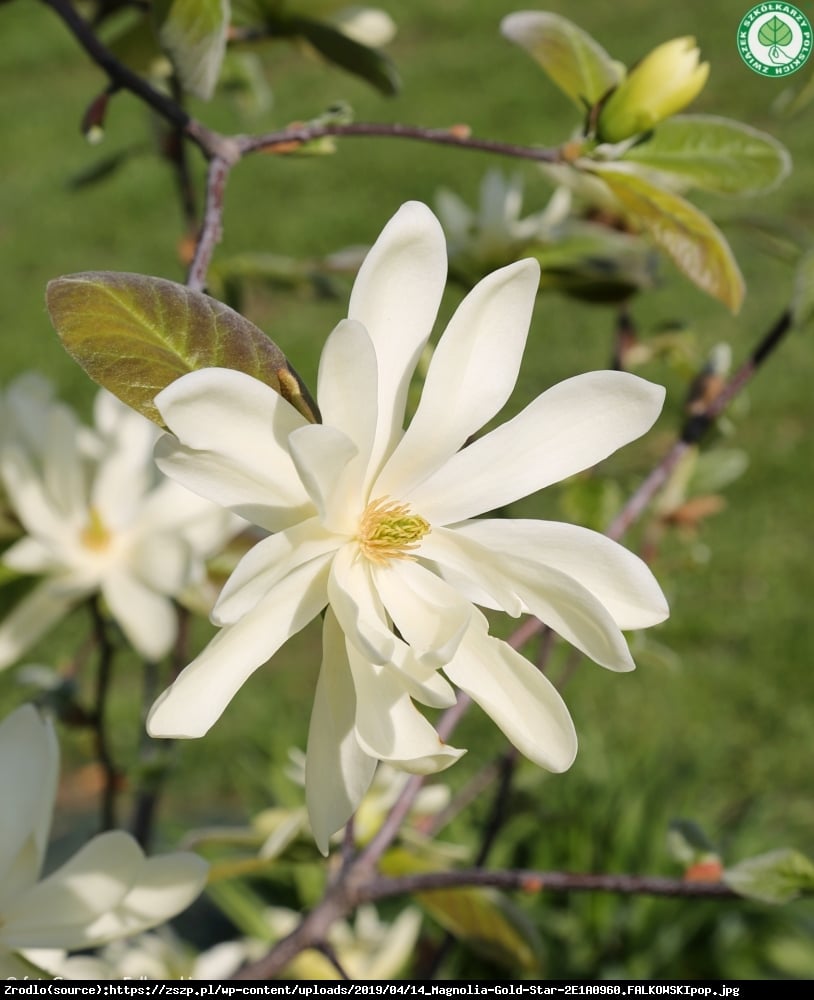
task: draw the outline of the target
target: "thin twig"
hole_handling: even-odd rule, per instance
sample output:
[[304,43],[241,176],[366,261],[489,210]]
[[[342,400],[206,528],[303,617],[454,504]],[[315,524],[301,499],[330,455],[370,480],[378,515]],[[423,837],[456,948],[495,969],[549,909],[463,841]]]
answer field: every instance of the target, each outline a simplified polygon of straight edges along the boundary
[[214,250],[222,235],[222,219],[225,188],[233,162],[216,155],[210,161],[207,180],[205,209],[203,223],[197,239],[194,255],[188,271],[187,286],[195,291],[202,291],[206,288],[207,274]]
[[402,895],[464,887],[490,887],[534,893],[545,892],[569,893],[576,892],[603,892],[627,895],[641,895],[728,900],[742,898],[721,882],[688,881],[655,876],[592,874],[522,870],[486,870],[478,868],[429,872],[392,878],[378,877],[358,889],[358,902],[371,902]]
[[392,123],[364,122],[342,124],[328,122],[291,125],[282,130],[254,136],[235,137],[242,155],[260,151],[272,151],[278,147],[284,147],[287,152],[296,152],[299,146],[325,137],[360,138],[369,137],[403,139],[429,143],[541,162],[556,163],[563,162],[563,153],[561,147],[532,147],[470,136],[468,126],[456,126],[440,129]]

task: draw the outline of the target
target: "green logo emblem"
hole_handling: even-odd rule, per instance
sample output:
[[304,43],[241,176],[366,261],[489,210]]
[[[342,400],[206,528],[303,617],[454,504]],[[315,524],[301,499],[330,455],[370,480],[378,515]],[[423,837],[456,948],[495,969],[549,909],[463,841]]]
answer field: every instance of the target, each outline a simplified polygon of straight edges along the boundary
[[778,77],[786,76],[799,70],[808,60],[812,50],[812,26],[805,14],[795,6],[781,2],[765,2],[752,7],[740,22],[737,35],[738,51],[748,67],[760,75]]

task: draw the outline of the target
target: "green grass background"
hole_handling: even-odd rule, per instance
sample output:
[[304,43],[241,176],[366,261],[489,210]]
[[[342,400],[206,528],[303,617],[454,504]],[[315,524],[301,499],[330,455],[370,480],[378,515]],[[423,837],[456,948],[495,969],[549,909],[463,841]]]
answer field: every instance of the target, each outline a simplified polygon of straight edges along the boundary
[[[673,615],[650,636],[634,675],[614,675],[586,662],[565,692],[581,738],[580,756],[569,774],[553,778],[524,765],[495,863],[590,871],[678,872],[665,847],[666,826],[674,816],[701,822],[729,861],[788,844],[814,857],[812,601],[812,370],[809,337],[795,332],[749,388],[728,443],[750,453],[749,470],[727,493],[728,508],[702,526],[698,540],[709,559],[694,559],[692,545],[671,538],[654,567],[668,593]],[[30,0],[0,6],[0,382],[30,368],[42,369],[86,415],[95,388],[62,350],[44,312],[44,284],[57,275],[89,269],[136,271],[184,280],[176,249],[183,226],[172,175],[158,157],[142,156],[92,188],[71,192],[65,182],[107,153],[150,137],[150,118],[133,97],[119,94],[111,105],[104,146],[90,149],[78,133],[82,112],[104,83],[48,9]],[[550,0],[546,7],[577,19],[615,56],[630,64],[668,37],[694,33],[712,67],[709,83],[693,109],[740,119],[778,135],[794,154],[794,175],[778,190],[750,202],[704,197],[696,199],[723,226],[743,270],[749,294],[738,318],[704,296],[665,262],[659,287],[636,301],[635,314],[645,332],[672,321],[692,327],[699,356],[724,339],[740,360],[788,301],[792,271],[742,219],[747,216],[809,232],[814,221],[814,108],[792,120],[778,118],[771,104],[789,82],[763,79],[742,65],[734,35],[749,2],[693,0],[671,5],[623,0],[615,4]],[[235,108],[223,98],[193,111],[223,130],[266,129],[319,114],[338,97],[351,102],[358,120],[390,120],[439,127],[466,121],[478,136],[545,145],[563,140],[576,123],[570,106],[527,55],[498,36],[499,19],[518,6],[505,0],[388,4],[401,29],[390,50],[403,74],[403,93],[387,101],[354,79],[278,45],[267,59],[275,106],[260,121],[235,123]],[[438,186],[452,187],[472,202],[484,169],[495,165],[523,173],[529,210],[543,206],[550,188],[533,166],[479,154],[390,141],[345,141],[336,156],[299,161],[256,155],[235,169],[226,196],[224,238],[217,257],[249,250],[308,256],[373,241],[387,218],[408,198],[431,201]],[[593,977],[814,977],[814,910],[809,902],[784,908],[592,897],[540,898],[527,904],[543,938],[544,974]],[[167,839],[191,822],[243,820],[274,797],[297,801],[278,773],[288,745],[303,744],[318,657],[319,631],[312,625],[247,684],[207,739],[176,748],[178,768],[162,811]],[[612,314],[548,294],[538,304],[520,382],[509,413],[562,377],[607,365]],[[311,385],[322,342],[346,308],[346,290],[331,300],[302,290],[249,295],[246,313],[276,340]],[[651,365],[643,374],[669,384],[668,404],[656,430],[613,462],[628,490],[672,440],[684,386],[666,365]],[[474,711],[461,729],[458,744],[474,748],[448,778],[458,786],[501,751],[501,737]],[[120,673],[115,740],[122,757],[134,753],[138,692],[137,678]],[[58,661],[84,633],[84,618],[63,625],[31,658]],[[489,805],[485,798],[454,826],[450,835],[472,843]],[[448,968],[464,977],[495,972],[464,950]],[[0,681],[0,699],[10,705],[24,696],[11,670]],[[551,517],[561,514],[554,491],[523,509]],[[653,654],[654,641],[676,654],[668,661]],[[445,319],[460,296],[451,289],[442,310]]]

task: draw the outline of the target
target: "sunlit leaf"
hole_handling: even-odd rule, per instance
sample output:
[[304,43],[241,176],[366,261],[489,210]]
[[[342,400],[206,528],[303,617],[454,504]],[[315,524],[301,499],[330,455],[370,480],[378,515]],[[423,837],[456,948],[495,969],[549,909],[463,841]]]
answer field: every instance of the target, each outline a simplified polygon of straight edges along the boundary
[[794,849],[784,848],[747,859],[724,871],[723,881],[738,894],[767,903],[779,904],[788,902],[802,894],[814,892],[814,863],[807,857]]
[[725,237],[707,216],[683,198],[658,186],[646,177],[640,175],[632,164],[612,163],[595,163],[589,168],[603,180],[617,200],[639,226],[648,232],[657,245],[668,254],[679,269],[704,291],[723,302],[735,313],[739,310],[745,291],[743,278]]
[[317,419],[317,409],[303,384],[278,347],[267,336],[244,317],[206,295],[167,280],[135,274],[112,272],[86,272],[58,278],[48,284],[47,303],[53,324],[67,351],[94,380],[156,423],[162,423],[153,401],[157,393],[187,372],[207,367],[227,367],[245,372],[273,387],[311,420]]
[[594,104],[623,78],[625,71],[622,65],[614,61],[592,36],[563,16],[548,11],[520,11],[506,16],[501,23],[501,31],[503,35],[523,48],[538,62],[555,84],[583,110]]
[[205,100],[211,97],[217,82],[225,52],[227,32],[230,20],[230,0],[160,0],[154,5],[160,42],[171,57],[184,89],[195,96]]
[[[474,951],[508,968],[527,972],[539,970],[541,948],[536,930],[522,911],[498,890],[478,887],[463,887],[414,893],[414,897],[424,910],[446,930]],[[405,875],[437,869],[439,865],[402,848],[397,848],[388,852],[382,860],[382,871],[389,875]]]
[[647,140],[632,147],[621,157],[659,173],[668,186],[684,189],[695,187],[722,194],[744,195],[767,191],[781,182],[791,170],[791,158],[785,147],[772,136],[744,124],[715,116],[676,116],[661,123]]

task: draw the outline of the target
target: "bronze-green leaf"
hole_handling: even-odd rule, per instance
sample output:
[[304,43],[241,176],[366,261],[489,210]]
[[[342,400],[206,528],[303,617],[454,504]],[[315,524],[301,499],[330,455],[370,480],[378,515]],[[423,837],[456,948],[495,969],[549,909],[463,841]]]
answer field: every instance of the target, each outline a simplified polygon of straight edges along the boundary
[[633,164],[593,163],[587,168],[601,178],[634,222],[647,232],[658,246],[667,253],[679,269],[705,292],[721,301],[735,313],[740,309],[745,291],[743,278],[725,237],[708,217],[685,199],[660,187],[639,173]]
[[62,277],[49,282],[46,297],[50,318],[67,351],[94,380],[154,422],[163,425],[153,400],[158,392],[183,375],[205,367],[224,367],[246,372],[275,389],[311,421],[319,420],[316,404],[280,349],[259,329],[235,311],[204,294],[168,280],[136,274],[113,272],[85,272]]

